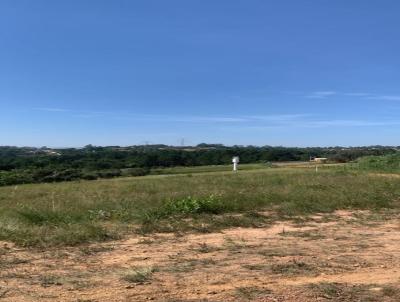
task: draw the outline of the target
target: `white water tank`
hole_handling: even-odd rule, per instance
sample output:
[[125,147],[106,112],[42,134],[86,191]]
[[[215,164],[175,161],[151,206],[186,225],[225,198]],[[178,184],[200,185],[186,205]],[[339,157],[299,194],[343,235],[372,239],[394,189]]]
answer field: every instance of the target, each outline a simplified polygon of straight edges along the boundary
[[232,158],[233,167],[233,171],[237,171],[237,169],[239,161],[239,157],[237,156],[236,156]]

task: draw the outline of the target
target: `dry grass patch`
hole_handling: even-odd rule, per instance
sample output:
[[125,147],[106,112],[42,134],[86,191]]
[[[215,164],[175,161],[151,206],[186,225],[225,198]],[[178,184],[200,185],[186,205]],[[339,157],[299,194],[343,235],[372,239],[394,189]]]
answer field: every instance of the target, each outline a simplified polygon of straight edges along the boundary
[[327,301],[331,301],[346,302],[351,301],[374,302],[380,302],[384,301],[389,302],[395,302],[400,301],[400,289],[396,287],[389,285],[380,286],[371,284],[363,284],[359,285],[339,283],[320,283],[308,285],[309,287],[316,296],[323,299]]
[[278,263],[270,265],[269,268],[272,273],[287,276],[308,275],[318,275],[319,273],[319,269],[315,265],[307,263],[302,261],[293,260],[285,263]]
[[247,300],[252,301],[257,298],[260,298],[267,295],[272,293],[271,289],[266,288],[256,287],[237,287],[235,293],[235,297],[239,299],[243,299]]
[[127,282],[131,283],[142,284],[150,282],[152,280],[153,274],[154,272],[158,271],[156,268],[152,267],[142,267],[140,268],[132,268],[125,272],[122,277],[121,279]]

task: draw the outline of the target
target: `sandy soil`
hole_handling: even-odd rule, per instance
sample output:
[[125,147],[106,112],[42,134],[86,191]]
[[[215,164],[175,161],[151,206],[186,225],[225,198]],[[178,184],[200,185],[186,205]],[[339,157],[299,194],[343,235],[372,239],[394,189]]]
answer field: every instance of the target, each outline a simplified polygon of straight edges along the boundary
[[[157,234],[147,237],[133,236],[125,240],[70,248],[52,249],[43,251],[18,248],[7,242],[0,242],[0,301],[158,301],[373,301],[400,301],[400,225],[396,216],[383,217],[365,212],[351,212],[340,211],[334,216],[316,216],[311,220],[301,224],[283,222],[264,228],[234,228],[219,233],[176,235]],[[146,271],[144,280],[126,280],[128,276],[136,277],[135,270]]]

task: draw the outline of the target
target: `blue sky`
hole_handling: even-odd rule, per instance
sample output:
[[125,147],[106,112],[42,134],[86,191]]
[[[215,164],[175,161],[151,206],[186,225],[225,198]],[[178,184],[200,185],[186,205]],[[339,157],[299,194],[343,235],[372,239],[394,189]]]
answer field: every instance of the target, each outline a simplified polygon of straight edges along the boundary
[[128,0],[76,0],[60,1],[1,0],[0,5],[0,145],[53,146],[57,147],[93,145],[128,145],[148,143],[179,144],[183,137],[186,144],[209,143],[299,146],[358,145],[399,145],[400,123],[400,2],[396,0],[279,0],[167,0],[132,1]]

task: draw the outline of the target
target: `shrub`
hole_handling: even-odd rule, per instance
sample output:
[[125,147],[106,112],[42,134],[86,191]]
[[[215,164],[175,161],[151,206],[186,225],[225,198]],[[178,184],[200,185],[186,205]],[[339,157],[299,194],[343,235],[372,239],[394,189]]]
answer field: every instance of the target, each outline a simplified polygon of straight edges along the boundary
[[357,161],[358,163],[358,167],[363,170],[370,170],[388,172],[399,172],[400,170],[400,153],[396,153],[394,154],[382,156],[369,156],[361,158]]
[[98,176],[102,178],[112,178],[114,177],[121,176],[121,171],[117,169],[115,170],[108,170],[100,171],[98,172]]
[[122,175],[127,176],[143,176],[148,175],[150,171],[149,169],[141,168],[127,168],[122,171]]
[[148,211],[145,215],[146,218],[162,218],[175,215],[184,215],[206,213],[214,214],[218,214],[224,212],[226,208],[223,202],[218,197],[214,195],[209,195],[211,196],[201,198],[197,198],[189,196],[184,198],[170,200],[163,204],[161,207]]
[[97,173],[93,172],[86,172],[88,173],[83,173],[81,177],[82,179],[87,180],[96,180],[98,177]]

